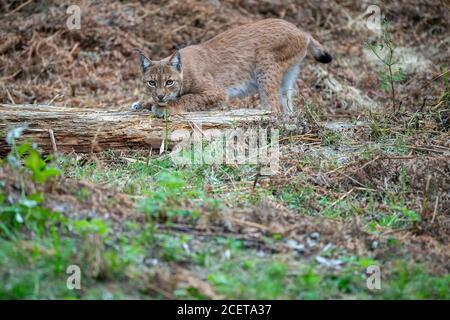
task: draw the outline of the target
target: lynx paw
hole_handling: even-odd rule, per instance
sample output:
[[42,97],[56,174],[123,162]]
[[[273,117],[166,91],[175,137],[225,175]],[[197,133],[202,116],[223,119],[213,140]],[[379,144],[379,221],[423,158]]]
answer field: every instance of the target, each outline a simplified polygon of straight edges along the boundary
[[157,118],[164,118],[164,114],[165,112],[164,107],[161,107],[157,105],[153,105],[152,107],[152,111]]
[[144,108],[141,102],[137,101],[133,103],[130,108],[133,111],[138,111],[143,109]]
[[130,110],[135,111],[140,111],[144,110],[151,111],[152,109],[152,104],[150,103],[143,103],[139,101],[136,101],[131,105]]

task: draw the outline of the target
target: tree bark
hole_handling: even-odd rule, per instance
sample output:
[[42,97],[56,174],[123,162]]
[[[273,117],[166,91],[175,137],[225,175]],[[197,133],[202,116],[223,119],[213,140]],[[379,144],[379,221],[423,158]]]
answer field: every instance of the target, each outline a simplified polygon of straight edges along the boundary
[[[67,153],[71,152],[84,153],[100,152],[106,150],[122,151],[139,150],[159,150],[165,136],[165,124],[164,119],[157,119],[149,111],[113,111],[94,109],[60,107],[44,105],[24,105],[0,104],[0,130],[2,138],[0,142],[0,155],[4,155],[11,150],[5,139],[8,130],[20,126],[27,125],[20,140],[29,138],[45,153],[51,153],[56,151],[60,153]],[[177,129],[185,129],[192,130],[201,126],[202,130],[213,128],[229,128],[262,120],[267,119],[271,112],[253,109],[237,109],[229,111],[195,112],[170,117],[168,124],[168,131],[172,132]],[[174,143],[169,135],[169,147]]]

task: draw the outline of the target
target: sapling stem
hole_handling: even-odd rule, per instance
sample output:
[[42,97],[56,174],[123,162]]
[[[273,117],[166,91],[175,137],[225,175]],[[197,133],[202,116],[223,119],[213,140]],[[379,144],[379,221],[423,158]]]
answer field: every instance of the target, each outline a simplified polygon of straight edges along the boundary
[[165,127],[165,138],[164,149],[164,153],[167,154],[168,148],[168,110],[167,105],[164,109],[164,113]]

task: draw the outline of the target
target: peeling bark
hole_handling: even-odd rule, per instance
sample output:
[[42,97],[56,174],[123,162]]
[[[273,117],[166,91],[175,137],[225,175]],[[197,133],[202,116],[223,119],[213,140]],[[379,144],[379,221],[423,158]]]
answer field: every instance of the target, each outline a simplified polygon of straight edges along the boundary
[[[5,139],[7,130],[27,123],[27,127],[21,139],[31,138],[33,142],[37,144],[39,149],[46,153],[57,151],[62,154],[71,152],[82,153],[100,152],[106,150],[121,151],[159,149],[165,136],[165,125],[164,120],[155,118],[151,113],[143,111],[113,111],[94,109],[61,107],[44,105],[24,105],[0,104],[0,130],[3,137],[0,141],[0,156],[10,151]],[[203,129],[215,128],[222,129],[267,119],[270,112],[253,109],[239,109],[230,111],[194,112],[170,117],[168,125],[169,132],[178,129],[192,129],[198,127],[200,123]],[[173,141],[169,137],[169,147]]]

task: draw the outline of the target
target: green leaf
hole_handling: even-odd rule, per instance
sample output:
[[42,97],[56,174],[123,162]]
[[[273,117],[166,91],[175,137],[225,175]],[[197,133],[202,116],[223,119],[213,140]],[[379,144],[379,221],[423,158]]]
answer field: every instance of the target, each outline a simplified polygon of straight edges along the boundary
[[18,155],[23,156],[25,154],[29,153],[30,150],[32,150],[32,146],[31,143],[27,142],[23,142],[15,148],[15,152],[16,151]]
[[25,158],[24,163],[25,167],[31,171],[32,175],[32,181],[39,183],[43,183],[50,177],[59,176],[60,172],[57,168],[53,167],[47,168],[46,165],[46,161],[42,160],[38,152],[33,149],[30,154]]
[[46,169],[45,170],[43,173],[45,176],[46,177],[51,177],[58,176],[60,174],[60,170],[58,168],[52,167],[50,167]]
[[87,234],[92,233],[102,235],[102,236],[107,234],[110,230],[106,223],[103,221],[98,219],[94,219],[90,221],[86,220],[82,220],[74,221],[73,224],[74,231],[78,232],[82,234]]

